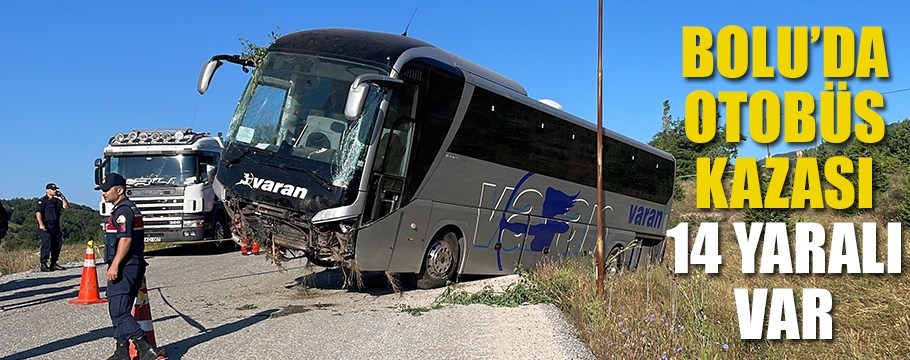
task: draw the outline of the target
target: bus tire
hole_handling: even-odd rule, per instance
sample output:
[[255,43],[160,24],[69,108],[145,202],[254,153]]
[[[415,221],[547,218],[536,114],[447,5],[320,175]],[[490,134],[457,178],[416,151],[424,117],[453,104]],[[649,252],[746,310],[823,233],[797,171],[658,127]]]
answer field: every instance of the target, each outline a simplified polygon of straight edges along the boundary
[[621,255],[623,249],[621,245],[617,245],[613,247],[605,258],[606,263],[604,266],[604,272],[607,274],[613,274],[619,272],[624,269],[624,265],[622,261],[622,253]]
[[454,232],[447,232],[443,236],[435,238],[431,243],[425,255],[421,272],[416,275],[416,287],[422,289],[430,289],[445,286],[447,282],[454,280],[457,270],[460,258],[460,249],[457,237]]

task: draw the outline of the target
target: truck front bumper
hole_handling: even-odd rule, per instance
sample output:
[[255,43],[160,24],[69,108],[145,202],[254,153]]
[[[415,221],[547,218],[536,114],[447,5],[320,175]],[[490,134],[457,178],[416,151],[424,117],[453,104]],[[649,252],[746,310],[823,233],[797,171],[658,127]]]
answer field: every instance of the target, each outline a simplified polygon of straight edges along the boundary
[[167,231],[152,231],[146,230],[145,235],[145,243],[164,242],[186,242],[203,241],[205,238],[205,232],[204,228],[199,227],[197,228],[185,228],[177,230]]

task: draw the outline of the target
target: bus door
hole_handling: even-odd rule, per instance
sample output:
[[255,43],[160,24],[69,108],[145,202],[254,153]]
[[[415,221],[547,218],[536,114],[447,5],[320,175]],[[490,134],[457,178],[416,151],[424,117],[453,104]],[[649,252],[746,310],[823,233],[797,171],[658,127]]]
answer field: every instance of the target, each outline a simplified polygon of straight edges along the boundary
[[402,215],[398,210],[401,206],[410,149],[412,122],[395,123],[387,121],[381,131],[374,163],[370,173],[370,183],[362,221],[365,226],[361,231],[361,236],[373,239],[367,242],[359,241],[357,245],[358,263],[363,271],[385,271],[389,265]]
[[374,163],[371,172],[370,185],[364,217],[365,224],[378,220],[393,212],[403,205],[402,198],[411,151],[417,114],[418,95],[420,94],[420,87],[410,83],[405,83],[402,89],[394,91],[389,101],[389,106],[383,126],[379,135]]
[[381,219],[399,208],[403,199],[401,198],[405,182],[405,177],[411,146],[413,121],[406,119],[403,121],[385,122],[392,126],[383,128],[378,145],[376,158],[371,175],[370,187],[368,195],[370,200],[371,206],[367,209],[369,222]]

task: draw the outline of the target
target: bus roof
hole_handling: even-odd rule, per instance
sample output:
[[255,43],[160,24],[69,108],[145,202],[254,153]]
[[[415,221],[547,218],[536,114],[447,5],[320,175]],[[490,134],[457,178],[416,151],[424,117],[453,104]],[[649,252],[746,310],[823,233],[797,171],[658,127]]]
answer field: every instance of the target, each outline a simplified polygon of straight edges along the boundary
[[280,37],[269,47],[269,51],[304,52],[314,54],[337,56],[369,62],[389,70],[401,54],[406,50],[417,47],[433,47],[433,45],[417,39],[399,35],[361,30],[333,28],[334,29],[316,29],[296,32]]
[[418,39],[400,35],[362,30],[333,28],[334,29],[319,29],[300,31],[279,38],[269,47],[268,51],[280,51],[312,54],[343,58],[365,62],[390,70],[403,54],[409,50],[419,48],[431,48],[437,51],[436,54],[443,53],[454,66],[463,71],[489,80],[511,91],[527,96],[527,92],[520,84],[497,73]]
[[[389,70],[406,51],[417,48],[433,48],[435,54],[443,53],[449,57],[448,62],[466,73],[489,80],[503,88],[498,89],[492,88],[488,90],[503,92],[514,92],[510,97],[581,126],[596,131],[596,124],[578,117],[562,110],[555,109],[529,97],[526,91],[520,84],[502,75],[421,40],[401,35],[353,29],[330,28],[299,31],[280,37],[269,47],[269,51],[304,53],[351,59],[370,63]],[[643,149],[648,149],[666,158],[673,159],[672,155],[641,142],[605,128],[604,134]]]

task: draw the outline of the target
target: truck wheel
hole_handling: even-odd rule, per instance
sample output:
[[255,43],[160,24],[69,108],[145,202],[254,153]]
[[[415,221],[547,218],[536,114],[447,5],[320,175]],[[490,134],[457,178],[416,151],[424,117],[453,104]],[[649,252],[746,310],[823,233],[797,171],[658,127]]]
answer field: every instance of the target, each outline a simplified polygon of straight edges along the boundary
[[221,240],[227,238],[226,228],[224,224],[224,220],[220,218],[213,224],[212,235],[212,240]]
[[423,289],[428,289],[440,287],[446,285],[447,281],[454,280],[458,265],[460,254],[460,250],[456,235],[452,232],[448,232],[444,236],[434,239],[431,243],[424,259],[421,271],[417,276],[416,287]]

